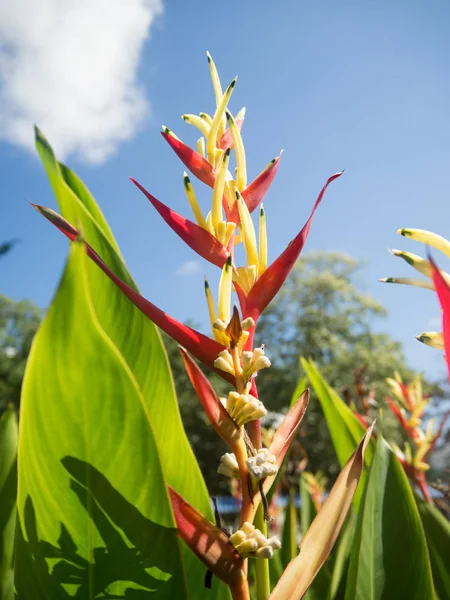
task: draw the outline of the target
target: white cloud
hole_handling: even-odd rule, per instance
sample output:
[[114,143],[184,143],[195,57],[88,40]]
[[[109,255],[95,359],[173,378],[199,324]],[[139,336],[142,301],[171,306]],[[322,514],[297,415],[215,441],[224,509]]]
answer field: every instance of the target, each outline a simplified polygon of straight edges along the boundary
[[149,108],[144,92],[137,82],[137,70],[142,49],[154,20],[162,11],[162,0],[2,0],[0,4],[0,137],[26,148],[33,148],[33,123],[37,124],[49,140],[60,158],[73,153],[86,162],[102,163],[113,153],[120,142],[130,139],[148,114]]
[[181,264],[181,266],[177,269],[176,274],[184,276],[190,276],[195,275],[201,272],[200,262],[194,260],[190,260]]

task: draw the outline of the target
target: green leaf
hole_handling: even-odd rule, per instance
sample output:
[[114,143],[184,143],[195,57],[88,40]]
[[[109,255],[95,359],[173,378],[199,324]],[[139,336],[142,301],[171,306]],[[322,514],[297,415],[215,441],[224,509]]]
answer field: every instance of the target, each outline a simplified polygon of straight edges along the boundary
[[[359,442],[365,431],[364,426],[360,423],[351,410],[339,396],[336,391],[326,383],[313,361],[301,358],[301,363],[321,405],[330,433],[339,463],[343,467]],[[360,483],[354,497],[353,504],[356,511],[358,509],[364,487],[367,469],[362,474]],[[373,455],[374,443],[371,439],[365,455],[365,461],[366,469],[370,465]]]
[[306,535],[306,533],[317,514],[317,512],[310,492],[308,486],[306,479],[302,473],[300,479],[300,494],[301,504],[300,508],[301,524],[301,529],[302,537]]
[[434,594],[429,558],[423,530],[412,491],[401,465],[379,432],[375,455],[371,466],[359,512],[347,581],[346,600],[397,600],[404,597],[410,600],[433,600]]
[[286,507],[284,512],[285,516],[282,535],[282,544],[279,553],[282,561],[283,567],[286,567],[291,560],[296,557],[299,551],[299,545],[297,539],[297,524],[298,526],[297,509],[295,506],[295,488],[291,487],[288,494]]
[[14,539],[14,530],[16,511],[15,507],[16,501],[17,477],[17,422],[14,410],[11,405],[0,417],[0,599],[5,600],[12,600],[14,591],[13,586],[13,561]]
[[450,597],[450,523],[436,507],[427,503],[416,495],[416,501],[424,530],[429,553],[433,578],[436,594],[440,600],[444,600]]
[[[108,279],[94,264],[88,263],[86,267],[90,295],[98,318],[103,329],[115,344],[135,379],[151,419],[165,478],[170,485],[210,520],[215,521],[207,491],[198,465],[183,429],[170,370],[165,350],[158,330]],[[68,168],[58,164],[46,139],[37,131],[36,144],[64,217],[81,227],[84,237],[89,241],[112,270],[133,288],[137,289],[118,252],[116,243],[102,214],[82,182]],[[205,568],[190,550],[183,543],[183,552],[188,581],[190,598],[202,600],[204,594],[203,583]],[[214,577],[212,590],[220,598],[229,598],[228,588]]]
[[88,600],[107,595],[130,593],[125,590],[157,590],[162,597],[184,597],[187,593],[182,562],[181,543],[178,539],[150,418],[138,385],[117,347],[100,325],[89,291],[84,244],[74,244],[58,292],[34,341],[24,380],[19,444],[18,545],[15,582],[19,598],[67,598],[71,591]]

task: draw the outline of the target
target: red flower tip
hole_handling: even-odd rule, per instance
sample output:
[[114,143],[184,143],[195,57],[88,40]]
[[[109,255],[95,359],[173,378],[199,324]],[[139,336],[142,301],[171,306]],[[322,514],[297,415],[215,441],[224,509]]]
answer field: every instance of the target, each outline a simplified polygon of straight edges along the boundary
[[171,134],[163,130],[161,134],[188,169],[201,181],[213,188],[215,182],[216,174],[210,163],[197,152],[192,149]]
[[[106,264],[89,244],[85,242],[86,253],[89,257],[124,294],[129,298],[134,305],[161,329],[208,367],[214,368],[214,362],[220,352],[224,350],[224,346],[212,339],[172,318],[141,295],[116,275]],[[32,205],[72,241],[80,237],[79,232],[67,221],[54,211],[42,206]],[[233,382],[234,378],[225,372],[217,370],[219,374],[228,381]]]
[[222,268],[229,255],[228,250],[208,231],[191,221],[180,215],[168,207],[153,196],[140,184],[132,178],[129,179],[141,190],[171,229],[191,248],[204,259],[221,268]]
[[273,262],[256,282],[247,296],[246,305],[245,317],[252,317],[256,322],[260,315],[272,300],[279,290],[288,276],[303,248],[309,232],[315,212],[320,203],[329,184],[342,175],[342,171],[331,176],[327,181],[318,196],[308,220],[302,229],[279,257]]

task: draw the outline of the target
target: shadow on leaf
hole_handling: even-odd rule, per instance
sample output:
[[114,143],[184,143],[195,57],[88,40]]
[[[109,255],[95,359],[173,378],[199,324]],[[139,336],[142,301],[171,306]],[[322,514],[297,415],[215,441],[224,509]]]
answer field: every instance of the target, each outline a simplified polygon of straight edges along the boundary
[[180,591],[179,583],[184,574],[175,570],[174,551],[178,544],[176,529],[156,524],[147,518],[112,486],[104,475],[88,463],[67,455],[61,462],[70,475],[70,487],[79,502],[86,511],[88,527],[97,543],[100,537],[104,544],[89,548],[89,558],[81,554],[67,527],[61,522],[59,536],[56,545],[39,538],[35,509],[30,495],[26,500],[22,519],[27,539],[18,520],[16,535],[16,562],[19,574],[16,578],[16,599],[21,600],[49,600],[71,599],[82,600],[99,599],[144,600],[155,597],[165,599],[177,597]]

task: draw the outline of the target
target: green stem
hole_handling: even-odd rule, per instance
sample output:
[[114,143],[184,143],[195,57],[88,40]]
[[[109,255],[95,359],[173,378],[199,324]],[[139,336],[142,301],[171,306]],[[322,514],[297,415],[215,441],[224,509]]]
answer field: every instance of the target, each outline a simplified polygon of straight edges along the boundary
[[[270,595],[270,587],[269,564],[268,559],[255,559],[256,577],[256,596],[257,600],[267,600]],[[258,507],[255,517],[254,523],[255,527],[261,531],[263,535],[267,537],[267,528],[264,516],[264,511],[262,503]]]

